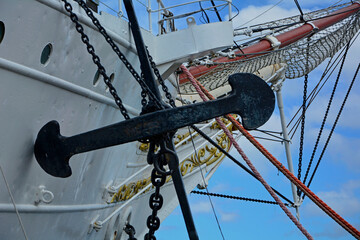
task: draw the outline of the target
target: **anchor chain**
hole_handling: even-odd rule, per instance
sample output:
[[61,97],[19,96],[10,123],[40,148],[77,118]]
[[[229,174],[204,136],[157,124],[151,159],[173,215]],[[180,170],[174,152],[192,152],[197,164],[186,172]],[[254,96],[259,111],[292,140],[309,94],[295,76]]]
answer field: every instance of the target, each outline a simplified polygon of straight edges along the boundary
[[152,214],[147,218],[147,227],[149,228],[149,232],[145,235],[145,240],[155,240],[156,238],[154,235],[155,231],[159,229],[160,225],[160,220],[157,214],[163,204],[163,198],[161,194],[160,193],[160,187],[164,185],[166,180],[166,175],[157,172],[155,168],[154,168],[151,175],[151,181],[152,183],[155,187],[155,191],[150,197],[149,201],[149,205],[152,210]]
[[149,164],[153,164],[154,168],[151,174],[151,182],[155,188],[155,192],[150,196],[149,201],[149,205],[152,210],[152,214],[147,218],[147,227],[149,228],[149,232],[145,235],[144,240],[156,240],[155,231],[159,229],[160,225],[160,220],[157,214],[161,208],[163,204],[163,198],[160,192],[160,188],[165,184],[167,176],[172,172],[166,171],[164,167],[167,164],[165,156],[166,152],[165,141],[161,140],[160,149],[159,153],[155,153],[156,146],[160,144],[155,144],[154,141],[150,142],[149,152],[147,160]]
[[164,81],[152,57],[149,52],[147,46],[146,49],[149,61],[150,61],[151,66],[158,81],[162,87],[163,92],[164,92],[166,97],[169,101],[169,103],[172,107],[176,107],[175,104],[175,102],[170,92],[169,91],[167,86],[166,86]]
[[139,75],[133,67],[126,58],[124,54],[121,52],[119,48],[108,34],[105,29],[100,23],[100,22],[94,15],[91,9],[87,6],[85,2],[81,0],[75,0],[84,10],[85,12],[91,20],[98,30],[109,44],[114,52],[118,55],[119,59],[121,60],[132,75],[136,81],[140,84],[142,90],[141,94],[142,98],[141,102],[144,107],[147,103],[146,96],[149,95],[150,99],[154,100],[155,99],[156,99],[147,86],[142,75],[143,74]]
[[125,233],[129,235],[129,236],[128,240],[137,240],[134,236],[136,233],[135,229],[131,224],[127,223],[126,223],[125,227],[122,229],[126,232]]
[[[98,19],[96,18],[91,10],[84,1],[80,0],[75,0],[84,10],[93,23],[98,29],[101,34],[102,34],[113,50],[118,56],[119,58],[124,64],[135,79],[140,85],[142,89],[141,94],[142,98],[141,103],[144,108],[147,104],[146,96],[148,95],[151,100],[156,104],[157,109],[161,109],[162,107],[161,103],[157,100],[153,93],[148,88],[144,80],[143,74],[139,75],[128,61],[125,56],[107,33],[104,27],[100,23]],[[154,61],[147,48],[146,48],[149,60],[159,83],[160,83],[167,99],[168,99],[171,106],[175,108],[175,102],[172,97],[169,91],[167,86],[166,86]]]
[[83,27],[79,22],[77,15],[72,11],[72,7],[70,3],[67,2],[67,0],[61,0],[64,2],[65,10],[70,14],[70,18],[75,25],[76,30],[80,33],[82,42],[85,44],[88,52],[92,57],[92,59],[95,65],[97,65],[99,74],[101,74],[103,77],[105,83],[108,87],[110,92],[114,99],[122,114],[126,120],[130,119],[126,109],[123,104],[121,99],[118,95],[116,90],[112,84],[110,78],[106,73],[106,71],[104,67],[100,62],[100,58],[99,57],[95,52],[95,51],[94,47],[90,44],[89,39],[89,37],[84,33],[84,29]]
[[[243,197],[236,196],[232,195],[228,195],[215,193],[205,192],[193,190],[191,193],[202,195],[214,196],[217,197],[226,198],[230,199],[247,201],[261,203],[276,205],[278,205],[278,203],[274,201],[270,201],[266,200],[258,199]],[[293,206],[287,203],[284,203],[284,205],[288,207],[292,207]]]
[[[305,135],[305,116],[307,108],[306,104],[307,102],[307,93],[308,77],[308,73],[306,73],[305,76],[304,80],[303,99],[302,108],[301,123],[300,142],[299,151],[298,170],[298,178],[301,182],[302,161],[303,155],[304,133]],[[307,40],[306,59],[306,64],[305,69],[306,67],[306,72],[308,72],[309,64],[309,45],[310,37],[308,37]],[[300,199],[301,191],[298,186],[297,189],[297,194]]]
[[[157,109],[161,109],[163,108],[162,104],[158,101],[154,95],[149,89],[144,80],[143,74],[139,75],[130,63],[126,58],[119,48],[108,34],[105,29],[100,23],[100,22],[94,15],[91,9],[87,6],[85,2],[81,0],[74,0],[82,7],[85,12],[92,21],[97,28],[99,32],[103,35],[105,39],[109,44],[114,52],[118,55],[119,59],[121,60],[137,82],[138,82],[142,90],[141,95],[142,98],[141,103],[144,108],[147,104],[146,96],[149,96],[149,99],[151,99]],[[86,45],[89,53],[92,55],[94,63],[98,66],[98,71],[104,78],[105,83],[109,88],[109,90],[115,100],[116,103],[119,107],[123,115],[126,110],[123,106],[121,108],[122,102],[111,82],[109,77],[104,76],[105,68],[100,64],[100,58],[95,54],[95,50],[93,46],[89,43],[89,38],[84,32],[84,30],[82,26],[79,22],[77,15],[73,13],[71,4],[66,1],[68,0],[62,0],[65,5],[65,10],[69,12],[71,20],[76,24],[76,30],[81,34],[81,38]],[[125,119],[130,119],[130,117],[125,117],[124,115]],[[86,39],[86,42],[83,40]]]

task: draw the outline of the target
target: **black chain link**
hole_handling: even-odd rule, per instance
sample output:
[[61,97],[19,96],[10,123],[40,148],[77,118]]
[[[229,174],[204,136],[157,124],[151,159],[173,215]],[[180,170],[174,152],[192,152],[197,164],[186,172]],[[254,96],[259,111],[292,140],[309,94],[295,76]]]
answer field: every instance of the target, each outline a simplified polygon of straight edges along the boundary
[[[304,82],[303,98],[302,109],[301,123],[300,142],[299,151],[298,170],[298,179],[301,180],[302,161],[303,153],[304,136],[305,130],[305,118],[306,110],[307,94],[308,74],[307,74],[309,66],[309,45],[310,37],[306,40],[308,41],[306,55],[306,64],[305,69],[306,67],[306,72]],[[300,198],[301,192],[300,188],[298,188],[297,186],[297,194]]]
[[107,76],[106,71],[104,67],[100,62],[100,58],[96,55],[94,47],[90,44],[89,39],[89,37],[84,33],[84,29],[83,27],[79,22],[77,15],[73,13],[71,4],[66,1],[67,0],[61,0],[64,2],[65,10],[70,14],[70,18],[75,25],[76,30],[80,33],[82,42],[86,45],[88,53],[92,56],[92,58],[93,62],[97,65],[99,74],[101,74],[103,77],[105,83],[108,87],[110,92],[114,99],[122,114],[126,120],[130,119],[126,109],[123,105],[122,101],[118,95],[116,90],[112,84],[110,79],[108,75]]
[[131,224],[127,223],[126,224],[123,230],[125,231],[125,233],[129,235],[129,236],[128,240],[137,240],[134,236],[136,233],[135,229]]
[[[159,211],[163,204],[163,198],[160,192],[160,187],[164,185],[166,181],[167,175],[170,175],[172,173],[169,171],[165,171],[164,167],[167,163],[165,156],[167,150],[165,146],[165,141],[160,139],[161,143],[156,145],[154,141],[150,142],[149,152],[148,153],[147,162],[154,165],[154,169],[152,170],[151,177],[151,182],[155,188],[155,192],[150,196],[149,201],[149,205],[152,210],[152,214],[147,218],[147,227],[149,228],[149,232],[145,236],[144,240],[155,240],[156,238],[154,235],[155,231],[160,227],[160,220],[157,216],[157,212]],[[157,153],[155,153],[158,145],[160,145],[160,151]]]
[[[330,97],[328,103],[319,131],[313,151],[310,159],[309,164],[306,171],[303,183],[305,184],[311,167],[315,154],[317,150],[318,145],[325,125],[330,108],[332,104],[332,102],[335,92],[336,91],[339,79],[339,73],[338,76],[334,84],[332,92]],[[340,69],[342,69],[343,65],[347,55],[348,50],[350,46],[350,44],[348,43],[345,51]]]
[[154,235],[155,231],[159,229],[160,225],[160,220],[158,216],[157,217],[157,212],[159,211],[163,204],[163,198],[161,194],[160,193],[160,187],[164,185],[166,181],[166,175],[162,173],[160,173],[154,168],[152,171],[151,177],[151,181],[154,187],[155,187],[155,191],[150,197],[149,201],[149,205],[152,210],[152,214],[147,218],[147,227],[149,228],[149,232],[145,235],[145,240],[156,240],[156,238]]
[[121,52],[119,48],[108,34],[105,29],[100,23],[99,21],[94,15],[91,9],[87,6],[85,2],[81,0],[75,0],[84,10],[93,23],[98,29],[101,34],[102,34],[113,50],[118,56],[135,79],[140,85],[142,90],[141,94],[142,98],[141,103],[144,107],[147,103],[146,96],[148,95],[151,100],[156,104],[158,109],[159,109],[163,108],[161,104],[150,90],[146,84],[142,75],[140,76],[126,58],[124,54]]
[[[253,202],[264,203],[269,204],[278,205],[278,203],[274,201],[263,200],[259,199],[250,198],[242,197],[235,196],[222,194],[214,193],[203,192],[194,190],[190,192],[191,193],[203,195],[207,195],[212,196],[225,198],[239,200],[249,201]],[[289,205],[288,203],[283,203],[288,207],[292,205]]]
[[[142,97],[142,106],[145,106],[147,103],[145,96],[149,95],[150,99],[155,102],[155,103],[160,110],[162,107],[161,103],[157,100],[153,93],[150,91],[145,82],[143,75],[139,76],[139,75],[128,61],[125,56],[107,33],[104,27],[102,27],[99,21],[93,14],[91,10],[84,1],[80,0],[74,0],[84,9],[86,13],[92,21],[94,25],[98,28],[99,32],[102,34],[113,50],[128,69],[129,71],[140,85],[142,89],[141,95]],[[168,99],[171,106],[175,108],[175,103],[170,93],[161,76],[157,67],[147,48],[147,53],[152,67],[157,78],[162,87],[162,89],[165,93],[165,95]]]
[[[303,151],[304,138],[305,126],[305,120],[306,106],[307,88],[308,78],[308,74],[305,75],[304,85],[303,100],[302,109],[301,124],[300,143],[299,151],[298,170],[298,179],[301,180],[302,161]],[[301,193],[301,191],[298,187],[298,189],[297,191],[299,197]]]
[[164,81],[152,57],[149,52],[147,46],[146,48],[147,52],[150,63],[155,75],[156,76],[158,81],[162,87],[162,89],[164,92],[166,97],[169,101],[169,103],[172,107],[176,107],[175,104],[175,102],[170,92],[169,91],[167,86],[166,86]]
[[[150,196],[149,205],[152,210],[152,214],[147,218],[147,224],[149,231],[145,236],[145,240],[156,240],[154,233],[160,226],[160,220],[157,216],[157,213],[163,204],[163,198],[160,192],[160,187],[164,185],[166,181],[166,177],[169,173],[164,171],[164,166],[166,162],[161,154],[154,154],[155,148],[155,144],[151,144],[152,146],[150,150],[152,153],[148,157],[149,165],[153,163],[155,167],[152,172],[151,177],[152,184],[155,186],[155,192]],[[142,90],[141,95],[142,98],[141,103],[144,108],[147,104],[147,100],[146,97],[148,96],[156,106],[159,109],[164,108],[160,102],[149,89],[144,80],[143,72],[139,75],[128,61],[125,56],[107,33],[105,29],[100,23],[98,19],[94,16],[91,10],[83,0],[74,0],[81,6],[108,43],[136,80],[140,85]],[[111,82],[109,77],[106,74],[105,68],[100,63],[100,58],[95,53],[95,49],[89,42],[89,38],[84,32],[84,30],[77,17],[72,11],[72,7],[66,0],[62,0],[65,5],[65,9],[69,12],[71,20],[75,23],[76,29],[81,35],[82,41],[86,44],[88,51],[92,56],[94,62],[98,67],[98,71],[104,78],[104,80],[115,100],[125,118],[126,119],[130,119],[125,108],[124,107],[121,100]],[[147,48],[146,48],[149,60],[159,83],[160,83],[167,99],[172,107],[175,107],[175,103],[165,83],[160,74],[160,73]],[[128,223],[123,230],[129,235],[129,240],[137,240],[134,238],[135,232],[135,228]]]
[[[331,129],[327,139],[320,155],[317,163],[306,187],[310,187],[312,181],[321,161],[326,149],[334,131],[341,114],[346,102],[352,88],[354,82],[358,73],[360,66],[360,64],[359,64],[353,79],[349,87],[345,97]],[[336,86],[342,72],[343,67],[350,45],[350,40],[346,46],[346,50],[337,76],[335,87]],[[332,101],[334,93],[335,93],[335,89],[334,89],[329,101],[331,101]],[[306,195],[304,194],[303,193],[302,199],[304,199]],[[331,106],[331,102],[329,103]]]

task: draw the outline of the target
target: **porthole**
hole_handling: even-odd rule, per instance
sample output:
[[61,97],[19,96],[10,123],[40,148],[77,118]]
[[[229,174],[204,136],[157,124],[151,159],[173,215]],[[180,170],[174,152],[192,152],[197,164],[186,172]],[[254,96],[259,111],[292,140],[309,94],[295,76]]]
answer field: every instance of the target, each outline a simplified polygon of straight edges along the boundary
[[100,78],[101,75],[100,75],[99,71],[96,71],[93,81],[93,86],[97,86],[99,82]]
[[0,23],[0,45],[4,37],[5,33],[5,26],[3,22],[1,20]]
[[48,43],[44,48],[41,54],[40,62],[44,65],[48,63],[50,56],[52,52],[52,44]]
[[113,83],[114,79],[114,74],[113,72],[110,76],[110,82]]

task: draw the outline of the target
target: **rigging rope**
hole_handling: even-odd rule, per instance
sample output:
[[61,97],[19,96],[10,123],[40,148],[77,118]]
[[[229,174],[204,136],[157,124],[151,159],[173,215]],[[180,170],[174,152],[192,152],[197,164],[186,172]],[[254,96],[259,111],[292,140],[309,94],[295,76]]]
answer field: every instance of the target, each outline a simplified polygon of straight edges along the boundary
[[[301,24],[292,26],[289,30],[280,31],[276,36],[281,38],[281,45],[279,50],[266,51],[271,48],[270,44],[267,40],[263,40],[258,43],[247,45],[244,51],[248,59],[239,51],[235,51],[236,57],[233,59],[229,59],[224,56],[208,56],[208,61],[201,60],[190,62],[189,65],[191,71],[201,84],[210,90],[226,85],[228,76],[237,72],[245,72],[252,73],[266,66],[278,63],[285,63],[289,66],[284,74],[288,78],[297,78],[305,75],[305,52],[307,47],[306,38],[301,39],[293,43],[294,39],[291,34],[295,34],[297,39],[311,35],[309,63],[309,73],[328,57],[332,56],[356,34],[360,26],[360,13],[358,12],[360,4],[356,3],[352,4],[349,3],[329,9],[304,14],[312,19],[326,16],[329,21],[325,20],[315,20],[314,25],[318,24],[321,30],[317,31],[308,24]],[[182,93],[191,94],[196,91],[184,74],[180,74],[180,85]],[[258,27],[269,27],[277,25],[297,21],[299,16],[266,23],[262,25],[258,25]],[[242,29],[244,33],[248,32],[246,28]],[[334,25],[331,20],[337,21]]]
[[25,228],[22,221],[21,217],[18,210],[13,196],[9,185],[3,170],[1,164],[0,166],[0,170],[1,172],[6,186],[10,197],[19,222],[21,229],[26,240],[28,240],[28,237],[26,233]]
[[[210,138],[207,135],[194,125],[192,125],[191,128],[192,128],[197,132],[198,132],[200,136],[204,137],[206,139],[211,139],[209,140],[211,141],[207,140],[221,151],[227,152],[223,149]],[[225,240],[219,220],[216,213],[215,208],[211,199],[210,195],[208,195],[208,197],[214,216],[221,235],[223,240]],[[198,154],[195,145],[190,128],[189,126],[188,128],[189,136],[191,136],[191,140],[192,144],[195,154],[196,158],[198,158]],[[207,193],[209,194],[209,193],[204,175],[202,169],[201,165],[200,163],[199,167],[203,182]],[[177,82],[176,80],[178,91],[179,89],[178,80]],[[180,92],[180,97],[182,100],[182,96]],[[184,103],[181,100],[182,104]]]
[[[214,205],[211,199],[207,186],[205,178],[202,170],[201,163],[199,166],[199,167],[202,178],[205,187],[206,193],[207,191],[209,201],[215,218],[216,222],[223,240],[225,240],[225,238],[222,229],[220,225],[220,223],[215,210]],[[195,154],[196,158],[199,158],[199,156],[196,149],[193,137],[189,138],[191,139],[192,144]],[[190,135],[191,137],[191,131],[189,126],[188,129]],[[200,159],[198,159],[199,161],[200,162]]]
[[[200,1],[199,0],[199,5],[202,15],[201,13],[201,18],[199,20],[203,23],[210,23],[210,20],[206,12],[202,7],[202,5]],[[202,22],[201,20],[202,19],[206,22]],[[205,14],[205,18],[204,16]]]
[[[309,239],[313,239],[312,237],[296,218],[294,217],[284,204],[275,193],[262,177],[260,174],[251,162],[247,157],[234,138],[223,122],[219,118],[215,118],[219,125],[223,130],[229,138],[234,146],[247,164],[267,190],[283,210],[287,216],[291,219],[301,232]],[[200,87],[201,84],[198,83],[196,79],[192,76],[188,69],[183,65],[182,64],[181,68],[186,74],[194,86],[201,97],[204,101],[208,101],[207,100],[203,91]],[[208,96],[209,99],[214,99],[214,97],[210,96],[210,94],[206,91],[209,95]],[[231,115],[226,115],[230,118],[231,118],[236,121]]]
[[251,135],[247,130],[242,127],[243,126],[230,116],[229,119],[250,142],[262,153],[263,153],[266,158],[280,171],[294,184],[302,190],[306,196],[307,196],[318,206],[327,214],[341,226],[352,235],[360,240],[360,232],[339,215],[317,196],[299,180],[287,169],[269,152],[255,139]]
[[[352,81],[347,92],[343,102],[341,106],[335,121],[333,126],[326,141],[325,145],[322,151],[316,166],[312,175],[307,186],[308,187],[309,187],[317,170],[321,160],[327,147],[330,140],[332,136],[332,134],[336,126],[341,114],[346,102],[352,88],[354,82],[358,73],[360,67],[360,63],[357,68],[356,72]],[[305,197],[304,195],[303,198]]]
[[[286,176],[289,180],[303,191],[305,195],[309,197],[312,201],[335,221],[347,231],[356,238],[360,240],[360,232],[344,219],[332,209],[298,179],[269,152],[254,138],[252,136],[239,122],[230,115],[227,115],[229,119],[240,132],[260,151],[274,166]],[[200,92],[204,91],[208,95],[209,99],[214,99],[210,93],[208,93],[206,89],[200,84],[197,86],[202,89]],[[190,77],[191,74],[186,67],[182,66],[183,69],[187,71]]]
[[285,0],[281,0],[279,1],[275,4],[260,14],[256,16],[248,21],[237,27],[234,29],[240,28],[245,25],[260,17],[265,14],[265,13],[269,11],[273,8],[280,4],[280,3],[284,1]]
[[222,22],[221,16],[220,15],[213,0],[210,1],[213,7],[214,7],[214,11],[216,12],[217,17],[220,22]]
[[[255,174],[249,169],[247,167],[237,160],[230,154],[216,143],[208,136],[198,128],[194,125],[192,125],[191,128],[192,128],[201,136],[214,146],[236,164],[239,166],[253,177],[258,180],[259,180]],[[294,205],[294,203],[279,192],[275,189],[271,187],[275,193],[279,195],[282,198],[289,203],[289,204]]]
[[304,21],[303,16],[304,15],[302,10],[298,2],[298,0],[294,0],[295,3],[301,15],[300,18],[303,22]]

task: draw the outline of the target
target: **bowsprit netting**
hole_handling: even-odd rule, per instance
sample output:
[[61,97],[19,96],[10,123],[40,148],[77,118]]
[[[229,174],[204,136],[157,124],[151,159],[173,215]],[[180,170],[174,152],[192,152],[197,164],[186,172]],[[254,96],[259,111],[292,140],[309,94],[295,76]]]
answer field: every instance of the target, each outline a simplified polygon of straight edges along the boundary
[[[320,31],[313,31],[313,34],[282,48],[265,52],[257,53],[257,55],[261,54],[261,56],[256,56],[249,54],[244,55],[242,59],[234,61],[221,63],[209,60],[205,62],[199,61],[196,63],[199,65],[216,66],[209,71],[202,75],[197,77],[198,81],[210,91],[227,84],[228,76],[235,73],[244,72],[253,73],[267,66],[275,64],[284,63],[288,66],[285,73],[286,78],[292,79],[300,77],[310,72],[323,62],[326,58],[331,57],[347,43],[351,40],[360,28],[359,11],[349,17],[342,20]],[[299,16],[288,18],[260,25],[256,25],[256,28],[267,28],[296,22]],[[307,19],[317,19],[330,14],[339,9],[339,5],[330,9],[322,10],[307,14]],[[187,82],[180,85],[180,90],[182,94],[192,94],[196,92],[191,83]],[[297,28],[305,23],[293,24],[286,31]],[[307,47],[309,52],[308,61],[308,66],[306,69],[306,57]],[[277,33],[280,33],[286,30],[282,30]]]

